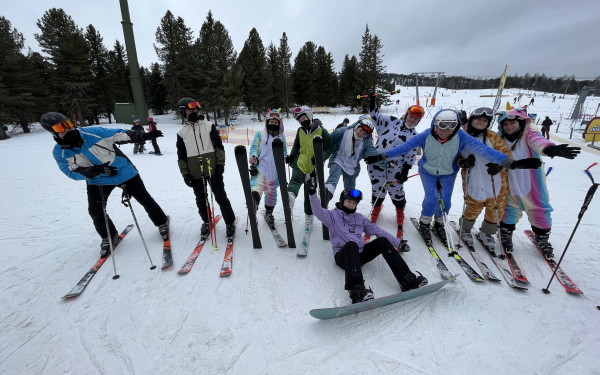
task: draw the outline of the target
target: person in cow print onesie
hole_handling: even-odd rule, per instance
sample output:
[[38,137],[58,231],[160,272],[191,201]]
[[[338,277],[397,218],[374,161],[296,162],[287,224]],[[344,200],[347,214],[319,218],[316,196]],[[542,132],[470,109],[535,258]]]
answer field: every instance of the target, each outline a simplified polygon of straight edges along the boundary
[[[398,227],[397,238],[403,238],[404,209],[406,202],[403,184],[408,178],[409,171],[416,162],[417,148],[405,154],[374,164],[368,165],[368,172],[372,186],[372,197],[371,201],[373,208],[370,220],[375,223],[382,209],[382,204],[388,192],[395,207]],[[404,115],[400,118],[380,114],[375,101],[376,93],[369,94],[370,102],[370,115],[375,125],[378,137],[375,147],[378,152],[383,153],[406,142],[417,134],[415,128],[424,115],[424,109],[417,105],[410,106]],[[370,236],[365,234],[364,240],[368,243]]]

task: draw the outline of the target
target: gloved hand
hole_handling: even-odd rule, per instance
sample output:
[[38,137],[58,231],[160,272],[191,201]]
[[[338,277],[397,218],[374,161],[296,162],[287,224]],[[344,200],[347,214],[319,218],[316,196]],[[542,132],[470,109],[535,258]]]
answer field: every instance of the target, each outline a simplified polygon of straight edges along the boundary
[[304,182],[310,196],[316,193],[316,189],[315,185],[314,180],[310,174],[305,174],[305,180]]
[[87,167],[79,167],[73,171],[79,173],[89,179],[95,178],[97,176],[101,174],[111,177],[117,175],[118,171],[116,167],[109,165],[109,162],[100,165],[96,165]]
[[485,165],[489,168],[487,168],[487,173],[493,176],[494,175],[498,174],[502,169],[502,166],[499,164],[490,162]]
[[317,166],[316,165],[315,157],[313,155],[311,158],[311,162],[313,166]]
[[289,155],[287,157],[286,155],[285,162],[286,164],[290,164],[293,163],[293,162],[295,158],[293,156]]
[[370,164],[377,163],[377,162],[384,161],[387,157],[385,153],[382,153],[382,154],[371,156],[366,157],[364,160],[366,164]]
[[183,176],[183,177],[185,184],[189,187],[193,187],[192,183],[192,179],[191,175],[187,174]]
[[222,176],[224,172],[224,164],[217,164],[217,165],[215,169],[215,175],[218,176]]
[[369,107],[370,111],[374,111],[376,108],[376,94],[375,92],[371,92],[370,94],[369,92]]
[[561,145],[548,146],[543,150],[544,154],[552,158],[556,156],[565,158],[569,159],[573,159],[580,153],[581,147],[570,147],[566,144],[559,144]]
[[155,139],[159,137],[163,137],[163,135],[162,131],[158,130],[153,130],[153,131],[146,133],[143,134],[144,141],[145,140],[151,140]]
[[404,164],[401,172],[396,173],[395,178],[397,182],[397,183],[402,184],[408,180],[408,175],[410,168],[411,170],[412,165],[406,164]]
[[510,169],[535,169],[539,168],[542,164],[541,160],[537,158],[526,158],[514,161],[509,165]]
[[256,166],[252,165],[251,165],[249,169],[250,175],[253,176],[257,175],[259,172],[258,168]]
[[464,158],[458,162],[459,167],[466,169],[469,168],[473,167],[475,164],[475,156],[472,154],[471,154],[466,158]]

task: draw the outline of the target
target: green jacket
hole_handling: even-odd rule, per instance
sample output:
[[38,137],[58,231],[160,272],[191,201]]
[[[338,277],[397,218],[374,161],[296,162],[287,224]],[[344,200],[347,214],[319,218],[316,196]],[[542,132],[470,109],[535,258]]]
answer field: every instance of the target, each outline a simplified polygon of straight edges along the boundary
[[294,159],[291,167],[298,168],[305,174],[314,172],[315,167],[310,160],[314,157],[313,141],[314,137],[319,136],[323,137],[323,146],[324,160],[326,160],[332,155],[333,147],[329,133],[322,127],[320,127],[309,134],[303,128],[299,128],[295,138],[293,147],[290,154]]

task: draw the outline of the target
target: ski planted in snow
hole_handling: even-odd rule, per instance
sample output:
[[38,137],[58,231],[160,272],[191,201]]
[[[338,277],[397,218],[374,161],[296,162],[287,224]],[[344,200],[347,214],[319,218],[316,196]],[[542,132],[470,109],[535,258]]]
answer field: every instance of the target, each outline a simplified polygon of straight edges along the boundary
[[556,276],[561,285],[564,287],[566,292],[576,294],[580,294],[584,293],[581,290],[559,266],[557,269],[557,264],[554,259],[548,259],[544,256],[535,239],[534,233],[530,230],[525,230],[525,233],[535,246],[553,272],[556,270]]
[[[165,269],[169,267],[172,266],[173,262],[171,247],[170,242],[170,226],[169,228],[169,234],[168,232],[166,236],[167,237],[163,236],[163,248],[162,259],[163,261],[161,269]],[[167,223],[171,224],[170,223],[170,218],[171,217],[167,216]]]
[[422,235],[419,230],[419,224],[416,218],[411,218],[411,222],[413,223],[428,249],[429,251],[436,261],[436,265],[443,279],[449,280],[454,277],[450,272],[447,267],[439,257],[432,244],[430,241],[426,241]]
[[452,276],[452,277],[433,284],[426,285],[419,288],[396,294],[367,301],[339,307],[326,308],[318,309],[314,309],[309,312],[311,316],[321,320],[337,318],[370,310],[418,297],[438,291],[440,289],[450,282],[455,280],[456,276]]
[[305,219],[305,225],[304,232],[301,245],[297,252],[297,256],[301,256],[302,257],[307,256],[309,244],[310,244],[310,236],[311,236],[313,220],[307,219]]
[[294,249],[296,246],[291,216],[291,210],[289,202],[289,199],[285,169],[284,148],[283,141],[279,138],[274,138],[272,145],[273,154],[277,172],[280,192],[280,194],[284,212],[285,221],[287,236],[287,246]]
[[219,215],[214,218],[214,223],[208,234],[204,236],[201,235],[199,242],[191,253],[182,267],[178,272],[178,274],[186,274],[190,272],[195,262],[203,248],[205,242],[210,235],[210,231],[212,231],[221,218],[221,216]]
[[[94,265],[80,280],[63,298],[72,298],[80,295],[100,268],[108,258],[111,254],[110,252],[106,257],[98,259]],[[122,231],[117,242],[113,246],[113,252],[116,248],[133,227],[133,224],[130,224]]]
[[473,245],[468,243],[461,238],[460,233],[460,229],[458,225],[455,221],[450,221],[451,227],[455,230],[459,237],[466,246],[469,252],[480,269],[484,278],[488,280],[495,281],[500,281],[492,272],[486,264],[482,261]]
[[[321,136],[315,136],[313,139],[313,144],[315,163],[315,167],[318,181],[320,198],[321,202],[321,206],[326,209],[327,207],[327,193],[325,185],[324,172],[324,161],[323,144],[323,140]],[[326,225],[322,223],[323,239],[325,240],[329,240],[329,231]]]
[[250,224],[253,241],[253,246],[255,249],[262,248],[260,237],[258,229],[256,212],[251,192],[250,181],[248,166],[249,165],[247,156],[246,147],[242,145],[237,145],[234,150],[237,163],[241,179],[243,189],[245,197]]
[[496,253],[494,248],[488,248],[481,240],[478,235],[478,231],[473,229],[473,235],[477,238],[481,245],[491,258],[494,262],[501,273],[506,282],[513,288],[521,290],[527,290],[528,288],[522,285],[520,285],[514,277],[513,273],[508,263],[503,260],[507,257],[502,254],[500,258]]
[[[451,247],[440,238],[431,226],[431,231],[442,243],[448,252],[448,256],[454,258],[463,270],[471,280],[481,282],[485,280]],[[447,232],[447,236],[452,234]]]

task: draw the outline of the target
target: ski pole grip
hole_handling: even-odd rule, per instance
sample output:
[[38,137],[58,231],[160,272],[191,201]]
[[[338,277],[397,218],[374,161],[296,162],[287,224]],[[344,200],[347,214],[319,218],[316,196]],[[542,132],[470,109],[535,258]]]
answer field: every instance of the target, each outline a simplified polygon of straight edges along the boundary
[[594,183],[589,189],[584,200],[584,202],[578,217],[580,220],[587,209],[598,187],[599,183]]

